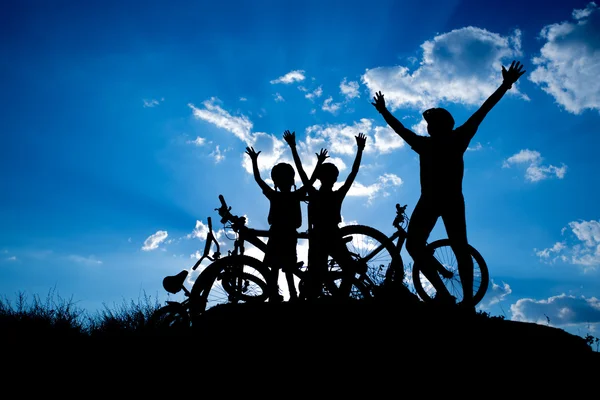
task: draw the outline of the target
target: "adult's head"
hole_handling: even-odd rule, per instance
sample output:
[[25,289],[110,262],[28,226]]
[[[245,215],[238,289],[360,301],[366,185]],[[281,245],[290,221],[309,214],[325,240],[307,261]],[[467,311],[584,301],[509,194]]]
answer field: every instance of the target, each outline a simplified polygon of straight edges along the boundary
[[276,190],[278,187],[280,191],[289,191],[295,182],[295,170],[290,164],[286,163],[278,163],[272,168],[271,173],[271,179],[273,180]]
[[442,108],[432,108],[423,112],[423,117],[427,123],[427,129],[430,136],[433,137],[439,136],[451,132],[454,128],[455,122],[453,117],[446,109]]

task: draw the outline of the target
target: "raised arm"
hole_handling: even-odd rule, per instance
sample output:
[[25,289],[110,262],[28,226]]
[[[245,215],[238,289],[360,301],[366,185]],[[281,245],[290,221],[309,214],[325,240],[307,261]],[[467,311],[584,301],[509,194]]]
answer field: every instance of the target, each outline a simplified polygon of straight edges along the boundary
[[306,187],[310,182],[304,170],[296,148],[295,136],[295,132],[290,132],[289,130],[285,130],[283,135],[284,139],[290,147],[295,165],[298,172],[300,176],[302,182]]
[[479,109],[467,120],[463,126],[468,127],[465,131],[468,136],[468,140],[470,140],[489,111],[495,106],[508,90],[512,88],[512,85],[527,71],[523,70],[522,71],[523,65],[518,62],[513,61],[507,71],[503,65],[502,70],[503,82],[489,98],[485,100]]
[[252,163],[254,177],[256,181],[260,187],[263,191],[268,191],[272,189],[267,185],[261,177],[258,167],[257,158],[261,151],[256,152],[252,147],[246,147],[246,154],[248,154],[251,159]]
[[386,106],[384,96],[380,91],[375,94],[374,98],[374,102],[371,103],[383,117],[387,123],[409,146],[413,146],[418,135],[405,127],[398,119],[393,116]]
[[358,173],[362,157],[362,154],[366,144],[366,137],[363,133],[359,133],[356,137],[357,147],[357,151],[355,159],[350,173],[347,178],[345,182],[339,190],[342,191],[347,192],[350,188]]

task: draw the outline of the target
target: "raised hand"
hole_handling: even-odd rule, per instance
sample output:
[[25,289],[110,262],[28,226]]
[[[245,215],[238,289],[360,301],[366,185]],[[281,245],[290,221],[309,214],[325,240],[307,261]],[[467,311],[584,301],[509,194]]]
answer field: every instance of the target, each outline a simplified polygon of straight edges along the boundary
[[364,149],[364,148],[366,144],[366,140],[367,136],[362,133],[359,133],[358,136],[355,137],[356,139],[357,144],[360,149]]
[[516,82],[526,71],[522,70],[523,66],[519,61],[516,62],[513,60],[508,70],[502,65],[502,74],[504,82],[510,86]]
[[374,98],[373,96],[374,101],[370,104],[374,105],[378,112],[382,112],[386,109],[385,100],[383,95],[380,90],[379,92],[376,92]]
[[284,131],[284,136],[283,134],[284,139],[288,144],[290,146],[295,146],[295,132],[291,132],[291,134],[289,130],[285,130],[287,131]]
[[320,164],[324,163],[325,160],[330,157],[327,154],[327,150],[325,149],[321,149],[319,153],[316,153],[317,157],[317,163]]
[[246,149],[245,153],[249,155],[252,161],[255,162],[257,159],[261,151],[256,152],[253,148],[254,147],[246,147]]

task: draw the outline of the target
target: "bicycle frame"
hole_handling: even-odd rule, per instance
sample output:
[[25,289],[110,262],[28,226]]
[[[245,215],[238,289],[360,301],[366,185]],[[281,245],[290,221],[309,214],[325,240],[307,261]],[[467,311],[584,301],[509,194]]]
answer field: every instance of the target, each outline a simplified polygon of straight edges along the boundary
[[[246,218],[233,215],[230,211],[231,207],[227,205],[222,195],[218,195],[222,206],[216,210],[221,217],[221,223],[225,224],[230,223],[229,227],[238,235],[234,241],[234,249],[229,251],[229,255],[243,255],[245,251],[245,243],[247,242],[253,245],[264,253],[267,251],[267,243],[261,239],[261,237],[268,238],[269,236],[269,231],[250,228],[246,225]],[[298,232],[298,239],[308,239],[308,233],[304,232]]]

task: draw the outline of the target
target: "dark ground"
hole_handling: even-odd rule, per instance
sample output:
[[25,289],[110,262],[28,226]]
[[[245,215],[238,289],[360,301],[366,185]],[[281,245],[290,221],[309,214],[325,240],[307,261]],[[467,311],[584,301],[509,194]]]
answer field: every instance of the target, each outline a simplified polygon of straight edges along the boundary
[[295,352],[310,357],[326,354],[333,347],[355,347],[357,360],[366,352],[365,359],[372,359],[377,354],[385,354],[389,359],[427,354],[435,360],[435,355],[476,356],[501,356],[512,360],[530,363],[542,362],[547,356],[587,360],[597,355],[582,337],[570,334],[558,328],[530,323],[512,321],[483,314],[467,314],[453,308],[444,309],[417,301],[387,302],[362,300],[342,303],[329,301],[290,303],[273,303],[224,305],[210,309],[201,316],[195,326],[193,334],[209,343],[225,343],[243,340],[262,348],[265,353],[276,356],[280,348],[271,344],[278,341],[294,343]]
[[260,394],[264,397],[335,397],[369,398],[410,397],[430,398],[434,397],[491,398],[508,396],[519,398],[539,397],[550,394],[554,398],[596,392],[600,369],[600,353],[594,352],[583,338],[549,326],[507,320],[482,314],[463,314],[453,308],[442,309],[411,299],[379,300],[369,301],[231,304],[211,308],[199,317],[193,329],[164,336],[148,335],[94,338],[24,337],[19,340],[3,340],[3,363],[5,371],[16,372],[4,375],[4,386],[9,388],[13,379],[26,380],[25,389],[48,391],[29,379],[34,375],[55,376],[63,389],[86,382],[87,392],[128,390],[135,398],[192,395],[199,398],[225,394],[229,398]]

